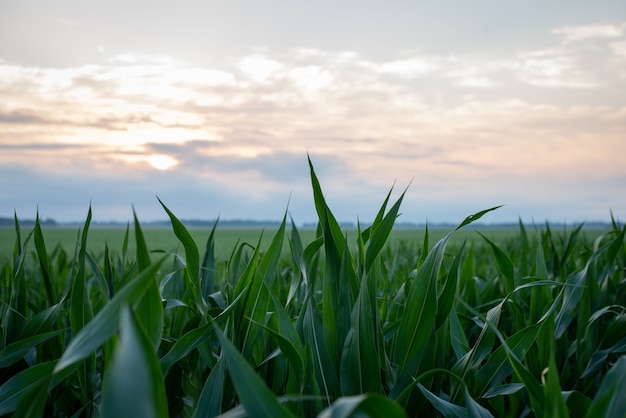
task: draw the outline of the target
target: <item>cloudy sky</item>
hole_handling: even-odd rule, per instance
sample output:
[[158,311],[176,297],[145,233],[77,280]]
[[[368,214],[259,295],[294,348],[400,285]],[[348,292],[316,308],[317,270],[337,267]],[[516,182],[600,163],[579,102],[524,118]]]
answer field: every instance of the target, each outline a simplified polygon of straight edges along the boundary
[[623,222],[626,217],[626,5],[623,0],[540,0],[420,1],[283,1],[131,1],[3,0],[0,6],[0,216],[34,217],[38,206],[40,215],[63,221],[83,220],[91,202],[94,220],[129,220],[134,205],[141,220],[166,219],[156,195],[180,218],[280,219],[287,208],[297,223],[315,220],[307,161],[309,153],[330,206],[342,221],[371,220],[393,183],[395,198],[408,186],[400,221],[457,222],[480,209],[505,204],[485,221],[569,222],[610,220],[610,211]]

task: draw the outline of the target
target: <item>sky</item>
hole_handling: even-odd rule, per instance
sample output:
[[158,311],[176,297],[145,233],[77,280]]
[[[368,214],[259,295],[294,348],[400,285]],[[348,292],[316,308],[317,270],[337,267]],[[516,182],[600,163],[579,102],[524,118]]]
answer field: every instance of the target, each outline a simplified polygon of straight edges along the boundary
[[307,156],[311,159],[330,209],[340,221],[371,221],[390,190],[393,201],[405,192],[399,222],[460,222],[469,214],[498,205],[505,205],[482,219],[486,222],[588,222],[626,219],[626,3],[622,0],[540,0],[416,1],[240,1],[132,1],[4,0],[0,2],[0,216],[33,219],[36,214],[62,222],[83,221],[91,204],[94,221],[128,221],[134,207],[141,221],[168,219],[157,197],[181,219],[280,219],[288,212],[297,224],[316,221]]

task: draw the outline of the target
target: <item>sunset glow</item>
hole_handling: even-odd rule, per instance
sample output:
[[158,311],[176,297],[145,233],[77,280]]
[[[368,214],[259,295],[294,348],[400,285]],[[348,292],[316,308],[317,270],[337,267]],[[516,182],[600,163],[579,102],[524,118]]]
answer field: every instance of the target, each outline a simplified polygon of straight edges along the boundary
[[177,161],[169,156],[165,155],[150,155],[148,158],[148,162],[155,168],[158,170],[167,170],[176,166],[178,163]]

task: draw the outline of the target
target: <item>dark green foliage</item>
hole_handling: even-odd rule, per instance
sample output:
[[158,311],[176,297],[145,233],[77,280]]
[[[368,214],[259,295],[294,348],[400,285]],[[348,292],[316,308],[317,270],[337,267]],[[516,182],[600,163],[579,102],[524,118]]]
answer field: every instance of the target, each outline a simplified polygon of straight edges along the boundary
[[59,244],[49,251],[39,219],[25,237],[16,215],[13,259],[0,266],[0,415],[27,416],[123,416],[131,414],[162,417],[247,416],[323,417],[376,416],[388,418],[407,416],[484,417],[623,416],[626,367],[626,248],[624,244],[626,229],[612,217],[612,229],[594,240],[586,238],[582,224],[570,231],[555,231],[548,225],[528,231],[520,221],[518,235],[493,240],[485,231],[474,239],[456,239],[468,225],[497,208],[491,208],[467,217],[456,229],[437,240],[427,228],[422,239],[388,242],[405,193],[392,203],[390,190],[370,227],[342,230],[324,198],[313,164],[309,161],[314,202],[319,221],[314,237],[306,238],[285,213],[279,228],[253,242],[239,241],[224,258],[218,257],[217,222],[211,230],[201,252],[191,231],[160,200],[182,252],[157,246],[147,239],[133,210],[133,228],[127,227],[121,246],[105,244],[103,254],[89,251],[91,207],[72,258]]

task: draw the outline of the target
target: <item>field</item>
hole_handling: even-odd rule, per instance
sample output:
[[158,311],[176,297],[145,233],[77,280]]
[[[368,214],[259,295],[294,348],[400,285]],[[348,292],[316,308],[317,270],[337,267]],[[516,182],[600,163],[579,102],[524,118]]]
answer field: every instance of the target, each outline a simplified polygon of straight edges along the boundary
[[[238,244],[245,243],[255,247],[261,237],[260,247],[265,249],[270,243],[277,230],[276,228],[234,228],[222,227],[218,224],[214,232],[215,258],[219,261],[227,261]],[[87,250],[95,257],[102,256],[106,242],[111,253],[122,255],[126,228],[90,226]],[[46,247],[52,251],[58,244],[68,255],[73,253],[80,238],[79,233],[82,225],[74,227],[68,226],[41,226]],[[149,252],[157,250],[175,252],[181,249],[182,245],[171,228],[145,227],[142,230]],[[475,231],[477,231],[496,242],[502,242],[515,236],[519,231],[514,228],[470,227],[460,231],[451,238],[453,242],[459,243],[466,239],[473,241],[483,240]],[[425,228],[396,228],[391,231],[386,243],[389,247],[402,242],[420,244],[424,241]],[[8,261],[12,259],[16,235],[15,228],[0,227],[0,261]],[[187,228],[196,243],[202,245],[206,243],[211,233],[211,228]],[[304,244],[308,244],[315,239],[316,232],[315,228],[297,228]],[[436,241],[448,233],[449,229],[431,227],[429,231],[430,239]],[[126,253],[136,254],[136,244],[132,236],[134,229],[130,224],[131,239],[128,239]],[[607,231],[596,229],[584,230],[587,237],[594,238]],[[357,235],[357,229],[345,229],[349,239]],[[289,247],[286,242],[281,250],[284,256],[289,256]],[[23,228],[23,233],[28,233],[31,228]],[[32,244],[30,249],[36,257]],[[291,231],[288,225],[287,234]]]
[[190,230],[163,205],[171,221],[170,230],[143,228],[137,218],[128,230],[90,228],[90,214],[79,232],[61,228],[1,230],[0,323],[0,415],[48,417],[84,416],[199,417],[223,415],[229,417],[403,417],[407,416],[482,417],[624,417],[626,413],[626,228],[613,219],[608,231],[574,228],[556,231],[545,225],[500,231],[471,227],[496,207],[469,216],[449,231],[393,229],[402,200],[384,200],[372,226],[345,231],[335,220],[311,166],[311,182],[319,220],[318,229],[302,230],[284,220],[279,229],[264,231],[262,241],[258,230]]

